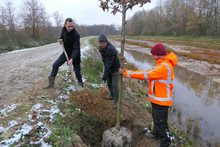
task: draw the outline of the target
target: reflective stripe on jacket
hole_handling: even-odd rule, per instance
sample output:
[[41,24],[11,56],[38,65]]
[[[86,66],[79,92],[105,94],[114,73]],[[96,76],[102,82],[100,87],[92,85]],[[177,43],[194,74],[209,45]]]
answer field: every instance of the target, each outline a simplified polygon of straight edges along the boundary
[[177,64],[177,56],[173,53],[169,53],[165,58],[157,60],[156,62],[156,66],[149,70],[140,70],[134,71],[126,70],[123,75],[123,76],[127,77],[134,78],[141,80],[149,79],[148,86],[148,91],[149,101],[156,104],[163,106],[171,106],[172,104],[173,91],[174,87],[173,83],[174,75],[173,67]]

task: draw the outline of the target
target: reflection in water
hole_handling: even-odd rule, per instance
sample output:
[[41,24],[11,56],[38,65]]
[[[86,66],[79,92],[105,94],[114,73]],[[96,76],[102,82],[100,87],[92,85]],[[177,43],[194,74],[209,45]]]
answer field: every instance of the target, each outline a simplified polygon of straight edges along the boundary
[[[174,82],[175,86],[174,99],[174,106],[176,110],[172,115],[175,125],[180,130],[187,132],[190,136],[198,139],[200,134],[202,142],[206,141],[206,144],[213,144],[219,140],[220,140],[220,129],[219,125],[220,119],[219,115],[220,113],[220,84],[217,83],[201,75],[188,70],[182,67],[176,66],[175,71],[175,78]],[[154,60],[150,55],[138,52],[139,51],[131,51],[125,52],[125,57],[129,63],[133,64],[139,69],[147,69],[151,68],[154,64]]]

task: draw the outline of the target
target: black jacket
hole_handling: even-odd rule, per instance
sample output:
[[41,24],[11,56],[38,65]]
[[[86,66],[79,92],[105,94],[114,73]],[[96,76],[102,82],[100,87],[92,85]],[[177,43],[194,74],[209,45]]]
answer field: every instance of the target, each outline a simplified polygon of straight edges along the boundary
[[113,46],[109,41],[106,47],[107,48],[102,49],[101,47],[99,50],[100,51],[102,58],[103,63],[104,61],[104,73],[102,79],[102,80],[106,81],[108,76],[112,73],[114,72],[118,72],[119,68],[120,68],[120,64],[119,59],[117,55],[117,52],[114,46]]
[[74,62],[80,61],[80,57],[81,53],[80,52],[80,36],[76,30],[74,29],[70,32],[67,31],[65,27],[63,27],[61,34],[60,39],[63,39],[64,45],[64,46],[69,57],[73,59],[73,63]]

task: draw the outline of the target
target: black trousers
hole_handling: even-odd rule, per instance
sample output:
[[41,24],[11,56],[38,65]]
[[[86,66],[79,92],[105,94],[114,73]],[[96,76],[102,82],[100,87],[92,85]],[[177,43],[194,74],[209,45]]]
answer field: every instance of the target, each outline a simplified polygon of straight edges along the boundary
[[110,92],[110,94],[114,99],[114,104],[116,105],[118,101],[119,93],[119,72],[114,72],[112,73],[108,76],[107,81],[108,88]]
[[168,125],[168,111],[169,107],[167,106],[162,106],[152,103],[151,102],[152,108],[152,115],[154,124],[153,133],[155,137],[160,138],[161,142],[160,146],[163,147],[167,147],[170,145],[170,141],[171,142],[169,137],[168,136],[167,132],[169,132]]
[[[64,53],[63,52],[53,64],[51,73],[50,74],[51,77],[55,77],[56,76],[60,66],[61,66],[67,61]],[[80,58],[78,62],[73,61],[73,65],[75,74],[79,83],[82,83],[81,69],[80,62]]]

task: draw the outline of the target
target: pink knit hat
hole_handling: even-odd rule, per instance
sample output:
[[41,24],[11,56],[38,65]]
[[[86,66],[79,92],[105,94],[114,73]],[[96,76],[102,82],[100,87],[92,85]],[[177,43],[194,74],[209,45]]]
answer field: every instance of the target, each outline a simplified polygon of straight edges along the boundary
[[161,56],[165,56],[167,53],[166,49],[163,44],[159,43],[158,43],[152,47],[151,50],[151,54],[154,55]]

